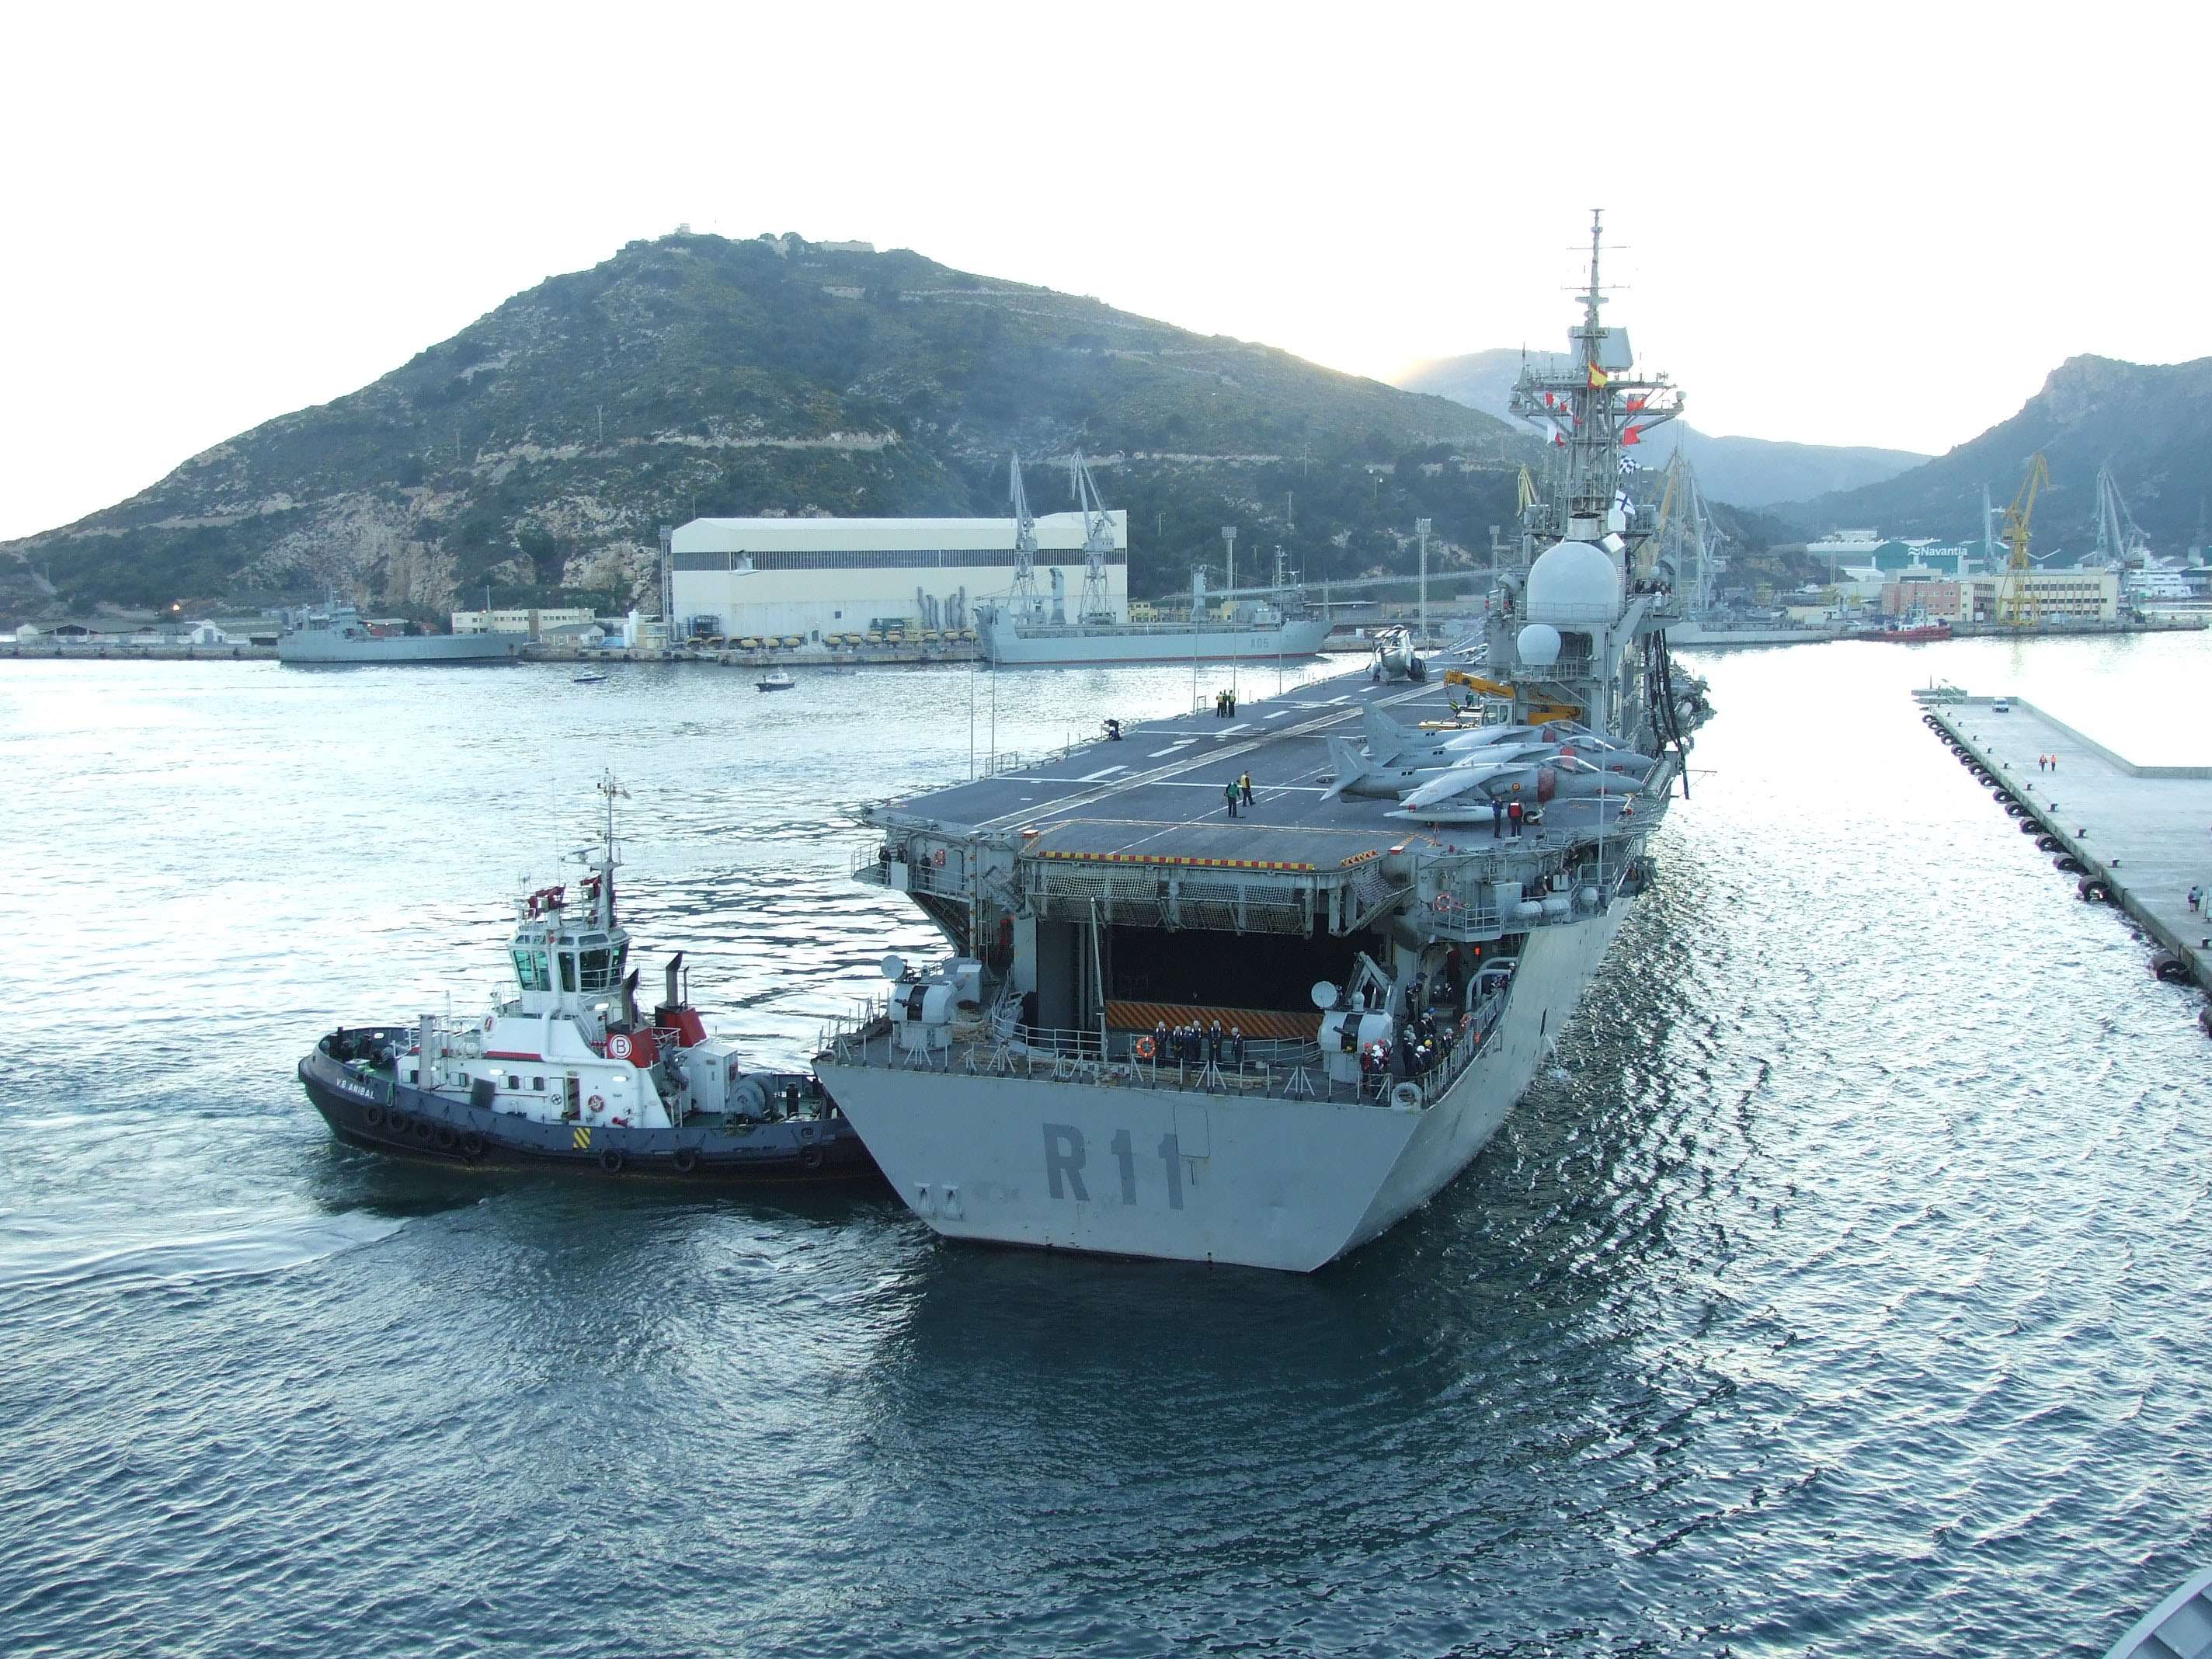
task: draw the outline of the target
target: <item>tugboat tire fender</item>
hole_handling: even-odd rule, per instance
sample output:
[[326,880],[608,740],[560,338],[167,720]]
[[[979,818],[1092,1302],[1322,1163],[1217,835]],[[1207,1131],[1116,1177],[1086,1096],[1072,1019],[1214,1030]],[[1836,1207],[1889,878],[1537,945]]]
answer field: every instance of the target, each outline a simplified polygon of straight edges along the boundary
[[483,1136],[476,1132],[471,1131],[462,1134],[459,1139],[459,1150],[465,1158],[473,1162],[483,1156],[486,1149],[486,1143]]
[[455,1150],[458,1145],[459,1138],[453,1129],[441,1125],[434,1128],[433,1139],[437,1149],[442,1152],[451,1152]]
[[618,1148],[608,1147],[602,1150],[599,1155],[599,1164],[602,1170],[610,1174],[620,1173],[626,1161],[623,1154]]
[[369,1129],[378,1129],[385,1124],[386,1118],[386,1109],[380,1105],[372,1103],[364,1108],[362,1115],[364,1123]]
[[699,1152],[695,1147],[685,1146],[678,1149],[673,1155],[673,1166],[678,1173],[689,1175],[697,1168],[700,1159]]
[[402,1136],[408,1133],[411,1126],[411,1120],[404,1110],[394,1109],[387,1116],[386,1126],[393,1136]]
[[426,1145],[431,1143],[438,1127],[427,1118],[418,1117],[413,1120],[411,1127],[414,1138],[420,1143]]
[[808,1170],[816,1170],[822,1167],[824,1158],[823,1149],[818,1146],[808,1146],[802,1152],[800,1160],[802,1166]]

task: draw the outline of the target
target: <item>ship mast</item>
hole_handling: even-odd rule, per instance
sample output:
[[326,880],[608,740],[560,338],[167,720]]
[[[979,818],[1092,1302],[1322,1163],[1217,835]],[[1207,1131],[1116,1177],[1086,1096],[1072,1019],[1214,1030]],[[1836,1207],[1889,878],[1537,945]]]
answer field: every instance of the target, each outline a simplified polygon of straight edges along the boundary
[[1652,428],[1676,417],[1682,409],[1681,393],[1665,375],[1638,376],[1626,330],[1607,327],[1600,318],[1607,297],[1601,278],[1602,240],[1601,210],[1592,210],[1589,276],[1582,293],[1583,317],[1571,331],[1565,361],[1526,362],[1510,396],[1510,409],[1549,438],[1554,451],[1556,486],[1523,509],[1523,558],[1562,538],[1598,542],[1609,533],[1621,536],[1625,547],[1636,547],[1650,533],[1637,525],[1624,477],[1637,468],[1632,452]]

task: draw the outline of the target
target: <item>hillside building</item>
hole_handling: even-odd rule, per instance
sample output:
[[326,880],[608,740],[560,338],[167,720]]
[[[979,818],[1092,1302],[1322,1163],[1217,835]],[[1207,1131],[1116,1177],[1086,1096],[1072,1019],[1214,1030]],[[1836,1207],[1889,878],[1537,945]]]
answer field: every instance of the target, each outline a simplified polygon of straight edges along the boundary
[[452,629],[455,635],[489,633],[543,638],[557,630],[574,629],[596,623],[597,614],[588,608],[520,607],[492,610],[456,611],[452,613]]
[[[1931,570],[1909,571],[1883,585],[1880,608],[1886,616],[1901,617],[1917,612],[1934,619],[1965,622],[2000,621],[2008,574],[2005,571],[1946,578]],[[2113,621],[2118,617],[2120,583],[2118,572],[2080,568],[2029,569],[2021,579],[2033,613],[2045,621]]]
[[[940,630],[975,627],[974,606],[1006,597],[1014,586],[1016,524],[1013,519],[710,518],[691,520],[670,534],[667,579],[672,633],[678,638],[763,636],[794,637],[810,643],[889,628]],[[1084,516],[1069,511],[1036,517],[1035,580],[1049,613],[1055,604],[1072,620],[1082,594],[1085,566]],[[1112,543],[1106,569],[1107,605],[1117,621],[1127,617],[1127,543],[1126,511],[1108,512]]]

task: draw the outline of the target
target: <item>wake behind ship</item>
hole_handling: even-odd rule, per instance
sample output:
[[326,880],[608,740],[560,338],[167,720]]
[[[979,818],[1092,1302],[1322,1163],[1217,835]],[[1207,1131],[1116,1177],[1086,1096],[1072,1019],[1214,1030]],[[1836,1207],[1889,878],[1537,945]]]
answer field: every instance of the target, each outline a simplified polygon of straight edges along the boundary
[[[1412,654],[1223,716],[1146,721],[1030,769],[975,781],[863,814],[878,837],[854,874],[910,896],[946,936],[951,955],[925,969],[888,957],[883,1000],[831,1031],[816,1068],[907,1204],[945,1237],[1311,1271],[1376,1237],[1431,1196],[1475,1158],[1534,1076],[1653,872],[1647,841],[1668,812],[1693,730],[1710,714],[1701,684],[1674,669],[1665,647],[1677,575],[1657,554],[1655,511],[1634,500],[1623,454],[1680,407],[1671,384],[1636,377],[1625,334],[1601,325],[1595,226],[1589,280],[1566,373],[1522,374],[1514,406],[1552,438],[1552,465],[1522,516],[1522,568],[1500,578],[1480,672],[1424,676]],[[1461,687],[1481,697],[1477,718],[1453,707]]]

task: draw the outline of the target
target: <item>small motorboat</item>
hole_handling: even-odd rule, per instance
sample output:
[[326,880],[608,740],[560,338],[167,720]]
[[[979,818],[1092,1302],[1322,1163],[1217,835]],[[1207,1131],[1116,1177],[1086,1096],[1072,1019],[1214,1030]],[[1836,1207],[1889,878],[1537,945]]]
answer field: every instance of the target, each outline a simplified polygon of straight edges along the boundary
[[787,671],[776,669],[768,672],[757,684],[757,689],[763,693],[794,689],[795,682],[793,676]]
[[570,905],[566,886],[543,887],[520,899],[508,951],[512,987],[474,1018],[426,1014],[415,1021],[341,1027],[323,1036],[296,1068],[307,1096],[340,1141],[376,1152],[471,1166],[570,1170],[596,1175],[762,1182],[879,1179],[872,1158],[813,1073],[745,1071],[732,1041],[710,1034],[688,1000],[680,951],[666,966],[665,995],[651,1010],[640,1008],[629,934],[616,918],[614,798],[623,792],[609,775],[604,846],[572,855],[586,866],[579,903]]
[[572,676],[572,684],[586,684],[603,683],[610,678],[606,673],[594,670],[582,672]]

